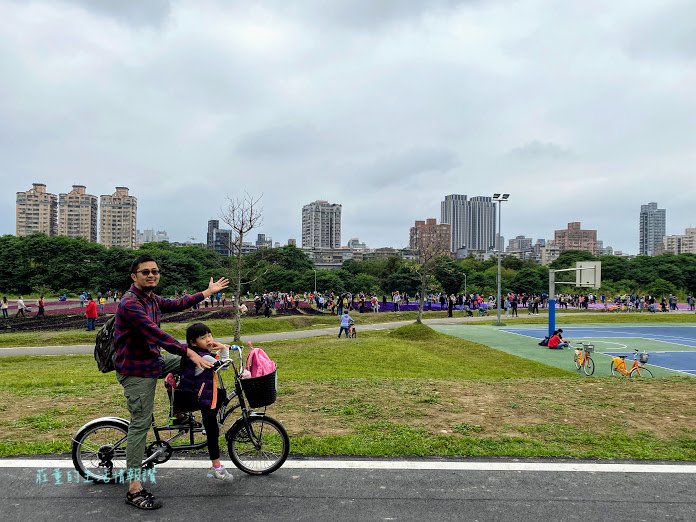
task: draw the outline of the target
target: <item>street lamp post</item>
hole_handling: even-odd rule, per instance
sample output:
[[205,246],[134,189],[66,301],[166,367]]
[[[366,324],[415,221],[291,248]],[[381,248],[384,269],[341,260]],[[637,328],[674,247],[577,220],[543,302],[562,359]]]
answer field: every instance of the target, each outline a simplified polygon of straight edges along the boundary
[[509,194],[493,193],[493,200],[497,202],[498,206],[498,220],[497,253],[497,294],[496,298],[497,306],[497,323],[498,327],[502,324],[500,319],[501,315],[501,254],[502,249],[501,240],[501,204],[509,199]]
[[465,289],[464,296],[464,300],[466,301],[467,297],[468,299],[467,288],[467,277],[466,273],[463,273],[464,277],[464,291]]
[[316,276],[317,272],[316,269],[313,269],[314,275],[314,294],[316,294],[317,288],[317,287],[316,280],[317,282]]

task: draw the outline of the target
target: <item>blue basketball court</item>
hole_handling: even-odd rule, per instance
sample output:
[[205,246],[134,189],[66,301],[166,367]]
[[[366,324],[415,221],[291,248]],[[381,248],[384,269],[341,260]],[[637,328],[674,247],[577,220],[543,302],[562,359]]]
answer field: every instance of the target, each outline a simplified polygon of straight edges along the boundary
[[[627,355],[627,361],[632,360],[634,349],[644,350],[649,353],[649,365],[691,375],[696,375],[696,326],[637,326],[563,327],[563,337],[573,343],[581,341],[590,342],[595,345],[595,353],[610,356]],[[502,331],[539,340],[543,339],[547,334],[547,328],[543,326],[524,328],[503,328]]]

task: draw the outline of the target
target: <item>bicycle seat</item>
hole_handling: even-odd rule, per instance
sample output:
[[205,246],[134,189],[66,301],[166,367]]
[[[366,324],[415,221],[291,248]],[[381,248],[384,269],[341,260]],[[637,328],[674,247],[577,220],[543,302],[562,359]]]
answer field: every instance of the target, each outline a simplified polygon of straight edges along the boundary
[[628,356],[626,355],[619,355],[618,357],[622,359],[624,359]]

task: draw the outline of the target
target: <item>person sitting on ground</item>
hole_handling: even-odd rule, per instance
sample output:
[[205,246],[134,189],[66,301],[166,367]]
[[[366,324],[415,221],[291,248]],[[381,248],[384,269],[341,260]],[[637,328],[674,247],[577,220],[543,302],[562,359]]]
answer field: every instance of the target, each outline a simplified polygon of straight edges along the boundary
[[[186,357],[182,357],[181,364],[181,377],[177,391],[194,393],[197,398],[198,408],[201,412],[203,425],[205,429],[209,456],[211,460],[211,466],[206,477],[224,481],[231,481],[233,477],[220,462],[219,433],[219,426],[217,420],[217,413],[224,399],[219,388],[218,375],[212,368],[201,370],[196,364]],[[211,331],[208,326],[202,323],[194,323],[186,329],[186,339],[188,348],[194,351],[202,358],[214,362],[213,352],[230,348],[214,340]]]
[[554,331],[553,335],[549,338],[548,343],[548,349],[562,349],[569,346],[568,342],[562,338],[562,334],[563,330],[559,328],[559,330]]

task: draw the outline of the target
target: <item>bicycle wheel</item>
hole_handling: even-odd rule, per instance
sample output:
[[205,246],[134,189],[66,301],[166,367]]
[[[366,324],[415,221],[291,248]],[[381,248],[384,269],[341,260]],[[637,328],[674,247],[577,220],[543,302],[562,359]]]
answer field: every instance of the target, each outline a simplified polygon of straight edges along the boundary
[[583,368],[585,375],[590,376],[594,373],[595,368],[593,360],[590,356],[586,356],[585,365],[584,363]]
[[652,378],[654,377],[652,373],[648,368],[644,367],[636,367],[631,370],[630,377],[635,378],[635,377],[648,378]]
[[576,369],[578,370],[582,367],[581,362],[582,356],[580,355],[576,352],[574,356],[574,361]]
[[99,483],[108,483],[114,481],[117,475],[126,470],[126,447],[127,425],[123,422],[108,419],[99,421],[82,429],[73,439],[72,450],[72,458],[75,468],[83,478]]
[[281,467],[289,454],[290,441],[286,431],[280,422],[268,416],[249,417],[250,434],[246,425],[241,419],[234,424],[226,434],[228,449],[232,462],[243,472],[253,475],[264,475],[272,473]]

